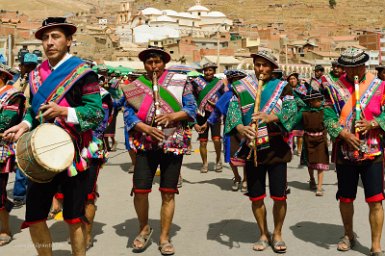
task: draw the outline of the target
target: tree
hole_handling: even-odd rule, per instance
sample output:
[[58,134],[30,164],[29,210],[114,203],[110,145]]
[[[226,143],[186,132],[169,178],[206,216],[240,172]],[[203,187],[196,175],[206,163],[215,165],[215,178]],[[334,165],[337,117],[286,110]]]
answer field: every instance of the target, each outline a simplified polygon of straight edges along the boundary
[[336,6],[337,5],[336,0],[329,0],[329,7],[332,9],[334,9]]

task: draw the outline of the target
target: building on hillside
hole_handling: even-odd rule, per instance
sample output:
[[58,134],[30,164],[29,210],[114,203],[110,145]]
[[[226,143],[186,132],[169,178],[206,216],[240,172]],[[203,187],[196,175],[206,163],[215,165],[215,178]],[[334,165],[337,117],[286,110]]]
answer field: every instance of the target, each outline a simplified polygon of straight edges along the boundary
[[148,34],[145,38],[142,34],[139,38],[149,41],[168,39],[169,35],[169,31],[166,29],[174,29],[178,31],[180,37],[187,36],[200,37],[202,38],[209,37],[214,33],[227,32],[232,24],[232,20],[227,18],[225,14],[217,11],[211,11],[206,7],[202,6],[199,1],[185,12],[177,12],[173,10],[160,10],[152,7],[146,8],[134,14],[133,1],[123,1],[121,4],[121,10],[118,14],[118,21],[116,33],[120,36],[121,40],[132,40],[133,43],[146,43],[141,41],[140,42],[134,41],[139,37],[135,34],[144,32],[135,28],[146,25],[147,27],[156,28],[155,39]]
[[364,47],[365,47],[369,50],[379,51],[379,63],[385,64],[385,28],[384,30],[372,31],[365,31],[367,30],[360,31],[360,35],[358,36],[359,44]]

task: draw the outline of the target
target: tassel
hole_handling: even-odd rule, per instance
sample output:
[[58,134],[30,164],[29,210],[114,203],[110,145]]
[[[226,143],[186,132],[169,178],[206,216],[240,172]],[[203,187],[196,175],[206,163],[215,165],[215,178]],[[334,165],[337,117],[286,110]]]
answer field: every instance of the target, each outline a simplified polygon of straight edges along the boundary
[[67,170],[68,175],[69,177],[73,177],[77,175],[78,174],[76,169],[73,163]]
[[77,163],[76,164],[76,169],[80,172],[85,171],[87,168],[87,163],[84,158],[81,157],[79,162]]
[[83,158],[87,158],[88,154],[88,152],[87,148],[83,148],[81,152],[81,157]]

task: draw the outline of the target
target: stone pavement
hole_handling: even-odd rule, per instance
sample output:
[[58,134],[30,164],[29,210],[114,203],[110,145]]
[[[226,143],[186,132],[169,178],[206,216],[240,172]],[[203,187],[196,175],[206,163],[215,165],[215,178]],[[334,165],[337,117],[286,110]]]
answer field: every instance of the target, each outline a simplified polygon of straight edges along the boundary
[[[171,232],[172,241],[176,248],[176,255],[182,256],[241,255],[276,255],[270,248],[263,252],[252,252],[252,246],[258,237],[257,226],[252,214],[250,201],[240,192],[231,192],[233,174],[227,164],[221,174],[213,171],[215,156],[211,142],[209,146],[210,171],[206,174],[200,174],[200,157],[198,152],[185,157],[182,169],[184,182],[179,195],[176,196],[176,210]],[[336,250],[336,244],[343,233],[337,202],[335,198],[336,188],[336,176],[334,171],[327,172],[325,176],[324,197],[317,197],[308,188],[308,176],[306,168],[298,168],[299,157],[294,156],[293,161],[289,163],[288,178],[291,193],[288,197],[288,211],[282,235],[288,246],[287,256],[310,255],[325,256],[336,255],[351,256],[368,254],[370,246],[370,232],[368,220],[368,207],[364,201],[363,190],[359,188],[355,207],[354,226],[359,240],[353,251],[342,253]],[[94,247],[86,253],[91,256],[106,256],[135,255],[131,251],[131,244],[138,231],[138,226],[132,198],[129,194],[132,187],[132,174],[127,173],[130,162],[129,154],[124,149],[122,129],[122,119],[120,115],[117,127],[118,150],[111,153],[109,162],[100,173],[99,182],[100,197],[97,202],[97,210],[94,227],[95,241]],[[23,255],[36,255],[27,230],[19,230],[24,216],[25,207],[11,211],[10,217],[14,239],[8,246],[0,248],[0,256]],[[156,178],[150,198],[150,225],[154,228],[153,241],[150,247],[139,255],[148,256],[160,255],[157,246],[159,235],[159,226],[160,194],[158,190],[158,178]],[[67,242],[67,228],[65,222],[50,220],[49,224],[53,239],[54,255],[61,256],[70,255],[70,246]],[[268,211],[268,225],[272,231],[272,201],[269,197],[265,200]],[[9,196],[13,185],[13,176],[12,174],[8,186]],[[200,146],[194,138],[193,145],[194,150]]]

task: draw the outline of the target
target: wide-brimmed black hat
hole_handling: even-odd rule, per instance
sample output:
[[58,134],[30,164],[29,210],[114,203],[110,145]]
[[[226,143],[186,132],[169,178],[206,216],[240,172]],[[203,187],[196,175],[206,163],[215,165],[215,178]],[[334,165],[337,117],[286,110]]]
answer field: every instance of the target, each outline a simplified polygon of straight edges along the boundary
[[165,64],[169,62],[171,59],[171,58],[170,54],[165,51],[161,48],[160,47],[156,47],[150,46],[150,47],[140,52],[138,56],[141,61],[144,62],[146,61],[148,57],[147,56],[152,53],[155,53],[163,56],[163,61],[164,59]]
[[225,75],[227,79],[241,79],[247,76],[247,73],[245,71],[241,70],[232,69],[230,70],[226,70],[224,71],[224,75]]
[[7,70],[4,66],[0,66],[0,73],[3,73],[7,76],[8,80],[12,80],[13,79],[13,75],[8,71]]
[[207,62],[209,63],[204,64],[202,68],[204,70],[208,68],[212,68],[216,69],[218,66],[216,64],[212,62]]
[[325,69],[322,65],[319,64],[315,65],[314,70],[315,71],[320,71],[324,72],[325,70]]
[[299,73],[295,72],[290,73],[287,77],[286,80],[289,81],[290,77],[293,76],[295,76],[298,80],[299,78]]
[[269,52],[265,50],[261,50],[256,53],[251,54],[250,56],[254,59],[257,57],[259,57],[263,58],[267,60],[272,64],[273,64],[274,68],[278,68],[279,66],[276,57]]
[[48,29],[54,28],[56,27],[60,27],[66,31],[67,31],[67,35],[72,35],[76,32],[77,28],[74,24],[70,23],[67,22],[65,17],[49,17],[42,22],[42,26],[36,31],[35,36],[37,39],[42,40],[43,33]]
[[379,65],[374,68],[379,72],[383,70],[384,68],[385,70],[385,65]]
[[348,48],[348,49],[344,51],[338,59],[338,62],[340,66],[345,67],[357,67],[365,64],[369,59],[369,55],[362,50],[357,48]]

